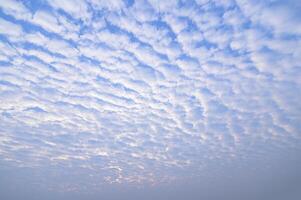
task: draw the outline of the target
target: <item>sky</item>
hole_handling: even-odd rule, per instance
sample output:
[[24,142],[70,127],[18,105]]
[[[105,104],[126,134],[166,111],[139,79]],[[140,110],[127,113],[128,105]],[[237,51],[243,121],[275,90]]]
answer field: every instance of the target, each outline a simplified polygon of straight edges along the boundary
[[9,200],[101,200],[204,200],[300,200],[301,194],[301,0],[85,0],[0,0],[0,199]]

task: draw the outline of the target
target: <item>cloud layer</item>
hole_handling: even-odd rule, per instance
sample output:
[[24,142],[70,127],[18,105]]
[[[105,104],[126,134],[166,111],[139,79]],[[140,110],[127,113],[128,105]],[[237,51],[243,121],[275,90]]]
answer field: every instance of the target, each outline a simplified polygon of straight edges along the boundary
[[301,149],[301,65],[301,16],[299,12],[301,5],[296,1],[209,1],[205,0],[187,1],[120,1],[72,0],[28,1],[0,0],[0,170],[2,174],[11,169],[28,170],[36,184],[51,190],[72,191],[95,191],[102,185],[117,184],[128,184],[136,186],[174,183],[178,180],[199,180],[214,181],[220,178],[230,178],[235,173],[247,174],[263,173],[274,167],[279,160],[287,159],[288,165],[293,166]]

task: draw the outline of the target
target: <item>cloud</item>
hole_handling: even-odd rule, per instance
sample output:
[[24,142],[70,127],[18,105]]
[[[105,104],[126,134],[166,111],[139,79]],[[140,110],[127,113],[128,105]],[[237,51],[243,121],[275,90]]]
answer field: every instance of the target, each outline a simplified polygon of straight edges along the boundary
[[10,22],[6,20],[2,19],[0,19],[0,33],[6,36],[11,37],[20,37],[22,33],[22,29],[21,27]]
[[6,14],[14,16],[17,19],[21,19],[28,20],[31,16],[31,15],[30,11],[26,8],[27,7],[20,2],[15,0],[1,0],[1,10]]
[[52,1],[48,1],[49,5],[53,7],[55,9],[62,10],[68,14],[72,16],[76,19],[88,20],[90,16],[90,14],[88,10],[88,6],[85,1],[77,0],[74,1],[74,0],[61,1],[57,0],[50,0]]
[[253,171],[259,170],[261,175],[268,171],[279,172],[276,164],[293,166],[300,148],[300,123],[301,109],[299,101],[301,92],[300,71],[300,15],[297,11],[300,6],[297,1],[282,2],[278,1],[186,1],[96,1],[92,0],[64,1],[41,1],[38,9],[34,2],[8,1],[0,0],[0,164],[0,175],[6,173],[2,169],[14,170],[27,169],[37,175],[31,179],[43,187],[59,191],[98,191],[101,186],[129,184],[133,186],[159,185],[192,182],[202,186],[211,181],[212,186],[219,179],[227,180],[231,177],[238,180],[240,175],[253,177]]

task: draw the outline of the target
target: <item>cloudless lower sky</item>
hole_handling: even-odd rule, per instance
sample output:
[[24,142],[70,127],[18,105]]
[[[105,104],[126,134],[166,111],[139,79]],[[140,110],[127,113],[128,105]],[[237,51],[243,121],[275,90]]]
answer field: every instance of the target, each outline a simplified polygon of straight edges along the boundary
[[297,0],[78,0],[0,0],[0,200],[184,200],[301,200],[301,3]]

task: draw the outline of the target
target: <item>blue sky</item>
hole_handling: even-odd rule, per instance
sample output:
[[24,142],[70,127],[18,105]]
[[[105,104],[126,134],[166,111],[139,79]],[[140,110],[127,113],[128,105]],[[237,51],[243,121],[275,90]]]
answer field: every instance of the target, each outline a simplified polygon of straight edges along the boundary
[[234,0],[192,0],[188,1],[132,0],[0,0],[0,198],[9,200],[28,199],[152,199],[248,199],[271,199],[284,198],[290,200],[300,199],[300,194],[294,193],[301,184],[301,102],[301,3],[297,0],[272,0],[268,1]]

